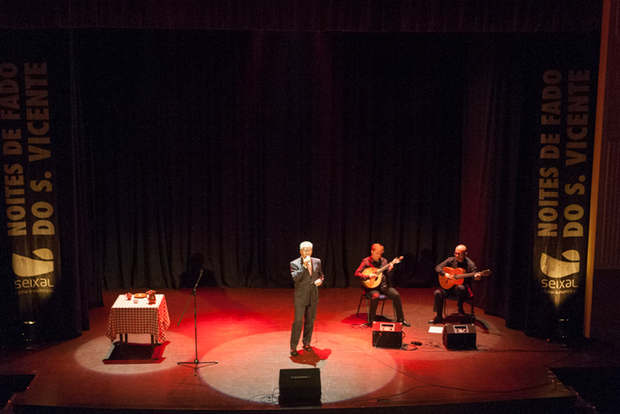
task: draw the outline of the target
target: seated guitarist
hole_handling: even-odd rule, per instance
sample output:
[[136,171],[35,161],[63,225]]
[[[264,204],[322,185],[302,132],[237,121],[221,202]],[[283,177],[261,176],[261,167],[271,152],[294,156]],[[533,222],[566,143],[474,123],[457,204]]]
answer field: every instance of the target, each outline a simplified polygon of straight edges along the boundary
[[[410,323],[405,320],[400,295],[394,288],[390,287],[387,278],[385,274],[380,274],[381,279],[377,286],[373,287],[368,287],[363,284],[364,289],[367,297],[370,301],[368,320],[369,325],[371,326],[376,317],[376,311],[380,294],[383,294],[392,301],[397,317],[397,322],[402,323],[403,326],[409,327]],[[371,246],[371,256],[364,258],[354,275],[363,281],[374,280],[374,273],[370,271],[363,272],[367,269],[374,269],[378,270],[387,266],[387,268],[384,273],[391,271],[396,260],[388,265],[388,261],[382,257],[385,248],[380,244],[376,243]]]
[[[438,324],[443,322],[443,302],[448,295],[457,296],[458,311],[460,316],[466,315],[463,309],[463,302],[471,296],[470,282],[472,277],[465,277],[463,284],[453,285],[449,289],[439,288],[434,293],[434,309],[436,316],[427,322],[430,324]],[[454,280],[454,275],[445,272],[443,267],[461,268],[465,274],[473,273],[474,280],[480,280],[481,276],[474,262],[467,257],[467,250],[466,246],[461,244],[455,248],[454,256],[446,259],[435,268],[436,272],[441,276],[445,276],[447,281]]]

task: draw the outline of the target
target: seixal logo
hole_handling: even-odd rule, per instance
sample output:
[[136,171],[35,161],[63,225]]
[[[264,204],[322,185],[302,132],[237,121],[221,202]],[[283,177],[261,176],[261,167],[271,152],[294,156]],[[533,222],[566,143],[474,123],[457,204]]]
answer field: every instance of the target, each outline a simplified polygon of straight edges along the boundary
[[540,261],[540,268],[543,274],[550,278],[555,279],[562,278],[572,274],[578,273],[580,268],[580,256],[578,250],[567,250],[562,255],[565,260],[560,260],[550,256],[545,253],[542,253]]
[[33,277],[51,273],[54,269],[54,256],[52,250],[45,248],[33,250],[32,254],[38,258],[36,259],[23,256],[14,253],[12,257],[12,265],[14,273],[18,276],[23,277]]

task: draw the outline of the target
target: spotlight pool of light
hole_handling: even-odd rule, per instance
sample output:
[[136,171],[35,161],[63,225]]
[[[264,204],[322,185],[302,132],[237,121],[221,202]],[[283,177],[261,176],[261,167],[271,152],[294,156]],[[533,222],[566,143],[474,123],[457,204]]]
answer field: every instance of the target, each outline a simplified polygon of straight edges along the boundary
[[[290,357],[288,347],[290,331],[280,331],[239,337],[221,344],[204,355],[201,360],[219,361],[217,365],[199,370],[201,379],[215,389],[232,397],[258,402],[261,397],[272,395],[279,386],[279,373],[281,369],[319,368],[321,372],[322,403],[331,403],[355,398],[381,388],[388,384],[396,374],[395,370],[389,367],[395,365],[392,354],[400,351],[394,350],[373,348],[369,338],[362,340],[343,335],[322,333],[314,346],[316,351],[312,354],[300,350],[301,356],[294,358]],[[272,344],[282,345],[276,347]]]
[[[102,361],[109,352],[112,345],[110,339],[105,336],[100,336],[86,343],[78,348],[75,353],[75,360],[82,366],[87,369],[102,373],[114,375],[131,375],[155,372],[178,366],[167,354],[171,353],[168,350],[163,354],[162,361],[155,363],[115,363],[107,364]],[[167,340],[171,343],[187,341],[183,335],[167,332]],[[130,341],[138,340],[147,344],[150,340],[150,335],[131,335]]]

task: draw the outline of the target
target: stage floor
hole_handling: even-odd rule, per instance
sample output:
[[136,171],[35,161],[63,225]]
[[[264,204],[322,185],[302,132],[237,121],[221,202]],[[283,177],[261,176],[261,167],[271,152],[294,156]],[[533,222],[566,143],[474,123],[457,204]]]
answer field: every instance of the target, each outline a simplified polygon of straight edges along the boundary
[[[278,401],[280,369],[319,368],[322,394],[320,410],[344,412],[408,412],[429,413],[454,412],[456,403],[460,412],[567,412],[578,400],[575,391],[561,382],[553,373],[553,368],[620,366],[615,358],[587,347],[576,348],[525,336],[524,332],[507,329],[503,319],[485,314],[476,307],[476,350],[449,350],[444,346],[442,333],[429,332],[427,321],[432,317],[432,289],[399,289],[410,328],[404,328],[403,348],[399,349],[373,347],[372,329],[363,326],[364,320],[356,316],[361,289],[322,289],[313,341],[314,353],[300,351],[300,357],[289,356],[289,337],[293,315],[292,290],[199,288],[197,294],[197,342],[195,338],[193,302],[190,289],[157,291],[166,296],[171,322],[165,343],[156,347],[153,355],[143,353],[151,337],[147,335],[130,335],[126,353],[105,361],[115,347],[105,335],[110,307],[121,291],[104,292],[105,307],[90,311],[91,329],[76,339],[56,344],[41,344],[33,350],[2,351],[0,375],[35,375],[26,391],[17,393],[5,409],[17,412],[124,412],[132,410],[148,412],[203,411],[250,411],[281,410]],[[384,314],[392,315],[391,303],[387,302]],[[359,316],[365,317],[365,304]],[[199,365],[195,365],[196,347]]]

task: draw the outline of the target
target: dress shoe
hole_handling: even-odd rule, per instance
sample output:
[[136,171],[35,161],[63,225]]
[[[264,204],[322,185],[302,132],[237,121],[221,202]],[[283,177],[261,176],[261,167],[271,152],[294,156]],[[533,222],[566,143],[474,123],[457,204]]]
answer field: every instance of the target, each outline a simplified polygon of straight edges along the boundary
[[436,317],[428,321],[429,324],[439,324],[443,323],[443,318],[439,316],[436,316]]
[[313,348],[309,345],[305,345],[304,344],[303,349],[308,352],[313,352]]
[[402,325],[406,327],[410,327],[411,326],[409,322],[404,319],[397,321],[402,324]]
[[298,356],[300,354],[295,350],[291,350],[290,353],[291,356],[294,357]]

